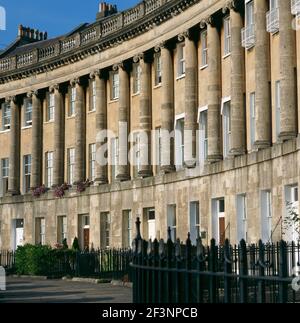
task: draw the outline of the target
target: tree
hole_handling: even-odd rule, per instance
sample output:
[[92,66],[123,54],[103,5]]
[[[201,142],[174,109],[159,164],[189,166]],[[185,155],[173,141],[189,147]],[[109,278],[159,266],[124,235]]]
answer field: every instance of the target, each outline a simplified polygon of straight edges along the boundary
[[300,220],[298,208],[294,206],[292,202],[288,202],[286,203],[287,207],[287,213],[285,218],[283,222],[283,236],[287,236],[287,239],[290,239],[289,235],[292,233],[292,234],[296,233],[298,243],[300,240]]

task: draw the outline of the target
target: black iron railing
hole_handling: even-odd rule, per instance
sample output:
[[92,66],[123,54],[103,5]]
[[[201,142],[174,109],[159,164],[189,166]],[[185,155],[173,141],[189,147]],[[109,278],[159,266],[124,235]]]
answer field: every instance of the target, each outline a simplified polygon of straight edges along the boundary
[[210,246],[204,246],[199,238],[196,246],[192,246],[189,236],[184,246],[178,240],[175,244],[171,240],[171,231],[167,241],[144,241],[140,235],[140,225],[139,220],[137,224],[138,235],[134,241],[132,269],[133,285],[133,298],[135,303],[284,303],[300,301],[300,296],[292,284],[295,272],[300,260],[300,246],[294,243],[288,244],[283,241],[276,244],[264,244],[260,241],[258,245],[247,246],[244,240],[237,246],[230,245],[227,239],[224,246],[217,246],[213,239]]

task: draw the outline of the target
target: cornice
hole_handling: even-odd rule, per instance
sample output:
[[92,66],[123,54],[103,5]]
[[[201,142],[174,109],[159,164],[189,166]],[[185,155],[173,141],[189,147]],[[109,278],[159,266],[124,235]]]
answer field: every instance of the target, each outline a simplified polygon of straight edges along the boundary
[[62,66],[74,63],[104,50],[118,45],[123,42],[138,36],[174,17],[202,0],[153,0],[151,1],[143,1],[133,8],[101,20],[89,26],[84,30],[64,39],[57,40],[44,47],[40,47],[38,42],[35,48],[21,53],[15,56],[4,57],[0,61],[0,84],[1,84],[54,70]]

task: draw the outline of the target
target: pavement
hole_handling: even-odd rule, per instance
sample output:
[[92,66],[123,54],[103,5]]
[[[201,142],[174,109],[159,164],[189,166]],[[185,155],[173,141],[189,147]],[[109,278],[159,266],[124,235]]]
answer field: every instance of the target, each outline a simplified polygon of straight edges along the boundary
[[94,284],[83,282],[75,282],[59,280],[47,280],[27,278],[19,278],[7,277],[7,291],[0,291],[0,303],[101,303],[109,303],[113,304],[120,303],[132,303],[132,289],[126,287],[114,286],[110,284]]

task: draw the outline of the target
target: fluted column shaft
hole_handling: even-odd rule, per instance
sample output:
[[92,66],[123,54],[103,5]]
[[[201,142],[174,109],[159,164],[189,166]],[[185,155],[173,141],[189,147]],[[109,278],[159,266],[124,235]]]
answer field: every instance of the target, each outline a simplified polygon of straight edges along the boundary
[[75,114],[75,128],[76,126],[75,133],[75,184],[82,182],[86,180],[86,164],[85,160],[86,134],[86,129],[85,98],[83,85],[80,82],[80,80],[76,80],[73,84],[73,86],[75,82],[76,91]]
[[42,124],[42,110],[41,101],[39,97],[37,92],[33,92],[31,95],[32,99],[32,155],[31,178],[31,188],[36,188],[42,185],[42,181]]
[[293,17],[291,13],[291,0],[279,0],[279,48],[280,70],[280,106],[281,110],[280,119],[280,132],[279,137],[283,140],[287,140],[296,136],[297,132],[297,116],[296,93],[295,68],[295,56],[296,52],[295,41],[295,32],[292,27]]
[[96,143],[96,149],[97,153],[96,162],[96,177],[95,182],[100,185],[108,183],[108,166],[105,160],[105,156],[98,156],[98,151],[100,151],[102,145],[107,142],[107,101],[106,84],[106,80],[101,76],[99,70],[94,74],[96,85],[96,130],[97,134]]
[[220,57],[221,53],[220,42],[220,36],[217,28],[210,24],[210,22],[207,26],[208,38],[208,55],[209,59],[208,66],[209,71],[208,76],[208,94],[207,92],[208,98],[208,153],[207,162],[214,162],[218,161],[222,159],[220,136],[220,108],[221,104],[220,100],[221,96],[221,74]]
[[270,101],[269,78],[269,35],[266,30],[266,14],[268,9],[266,1],[254,1],[255,21],[255,35],[256,39],[255,50],[255,82],[256,86],[255,93],[255,113],[256,117],[255,122],[255,141],[254,146],[258,149],[262,149],[270,146],[271,142],[271,120]]
[[120,93],[119,98],[119,114],[118,118],[119,122],[119,161],[117,169],[117,179],[121,181],[126,181],[130,179],[130,172],[128,162],[128,144],[129,124],[130,102],[130,96],[129,75],[124,65],[120,63],[119,70]]
[[57,85],[49,90],[54,94],[54,101],[55,105],[54,114],[54,149],[53,172],[53,187],[59,186],[59,185],[63,184],[64,180],[64,110],[63,95],[60,91],[59,85]]
[[150,63],[146,61],[146,59],[143,54],[139,61],[141,68],[141,78],[140,105],[140,114],[139,119],[140,129],[142,133],[140,137],[141,162],[138,174],[142,177],[148,177],[152,176],[151,155],[151,125],[152,121],[151,112],[151,67]]
[[172,53],[167,47],[163,46],[161,48],[162,72],[162,93],[161,116],[161,144],[162,148],[161,155],[161,171],[166,174],[175,170],[174,161],[174,141],[169,138],[170,135],[174,129],[174,73],[173,66]]
[[10,142],[9,165],[9,172],[8,193],[11,195],[20,195],[20,113],[19,106],[15,98],[9,98],[8,103],[9,101],[11,112],[10,137]]
[[230,11],[231,27],[231,64],[231,141],[230,154],[237,156],[245,153],[246,149],[246,123],[245,119],[244,96],[244,88],[245,90],[244,81],[244,51],[241,45],[241,30],[243,26],[243,21],[240,13],[236,11],[232,8]]
[[184,139],[184,163],[187,168],[191,168],[196,166],[196,151],[197,153],[196,144],[197,117],[198,95],[198,68],[197,50],[196,45],[194,40],[187,35],[185,38],[186,67],[185,80],[185,124],[184,128],[185,132]]

